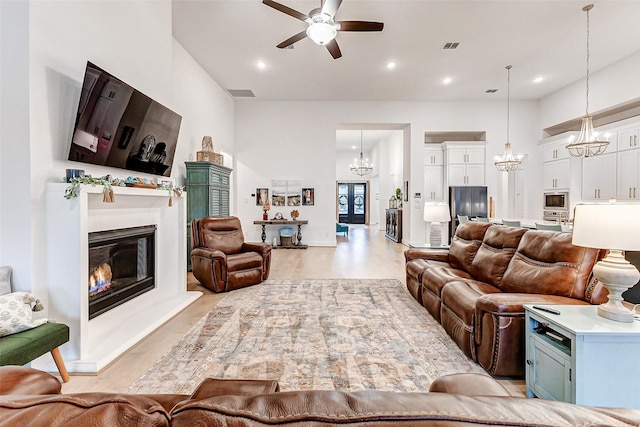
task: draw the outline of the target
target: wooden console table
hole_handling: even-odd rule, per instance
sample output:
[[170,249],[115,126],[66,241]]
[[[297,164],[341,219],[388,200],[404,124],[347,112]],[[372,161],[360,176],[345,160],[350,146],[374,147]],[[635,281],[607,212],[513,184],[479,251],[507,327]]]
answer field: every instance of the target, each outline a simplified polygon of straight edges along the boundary
[[264,244],[266,237],[266,225],[297,225],[297,244],[290,246],[274,246],[274,248],[307,249],[307,245],[301,244],[302,236],[301,230],[301,226],[308,224],[308,220],[257,220],[252,223],[257,225],[261,225],[262,229],[261,239]]

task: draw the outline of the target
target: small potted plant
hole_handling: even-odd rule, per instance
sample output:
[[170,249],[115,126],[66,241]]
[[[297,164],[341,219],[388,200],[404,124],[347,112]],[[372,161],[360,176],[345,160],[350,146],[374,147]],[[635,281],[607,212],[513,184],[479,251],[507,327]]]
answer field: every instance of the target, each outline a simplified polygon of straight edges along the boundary
[[290,214],[292,219],[293,220],[297,220],[297,219],[299,216],[300,215],[298,210],[294,209],[295,210],[292,210]]

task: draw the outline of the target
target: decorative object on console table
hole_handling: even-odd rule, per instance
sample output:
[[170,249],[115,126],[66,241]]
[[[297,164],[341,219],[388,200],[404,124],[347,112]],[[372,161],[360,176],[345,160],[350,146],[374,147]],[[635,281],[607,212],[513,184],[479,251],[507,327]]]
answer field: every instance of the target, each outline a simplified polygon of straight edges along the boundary
[[262,205],[263,213],[263,220],[268,220],[268,211],[269,211],[271,206],[270,205],[269,201],[268,200]]
[[451,216],[448,204],[444,203],[425,203],[424,208],[423,218],[425,222],[429,223],[430,235],[429,243],[431,247],[440,247],[442,244],[442,228],[441,223],[451,221]]
[[294,209],[295,210],[292,210],[290,214],[293,221],[294,220],[295,222],[300,215],[298,210]]
[[195,218],[200,218],[212,216],[229,216],[230,178],[231,169],[217,163],[209,162],[185,162],[186,168],[186,173],[185,188],[188,194],[187,201],[187,268],[191,272],[191,259],[189,255],[191,251],[191,220]]
[[593,274],[609,291],[608,301],[598,307],[598,315],[615,321],[631,323],[634,318],[634,313],[622,304],[622,293],[637,283],[640,276],[637,268],[626,260],[622,251],[627,250],[635,251],[640,250],[640,224],[637,220],[640,216],[640,204],[624,204],[613,203],[609,204],[580,204],[575,207],[572,243],[578,246],[610,250],[605,258],[595,264]]
[[386,217],[385,236],[391,240],[397,243],[402,240],[402,209],[386,209]]

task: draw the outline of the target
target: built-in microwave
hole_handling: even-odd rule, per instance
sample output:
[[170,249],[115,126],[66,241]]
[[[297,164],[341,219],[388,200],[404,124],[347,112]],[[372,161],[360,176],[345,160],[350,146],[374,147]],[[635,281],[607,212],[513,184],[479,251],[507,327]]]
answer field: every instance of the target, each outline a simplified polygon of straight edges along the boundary
[[569,192],[545,192],[544,195],[544,210],[554,210],[569,211]]

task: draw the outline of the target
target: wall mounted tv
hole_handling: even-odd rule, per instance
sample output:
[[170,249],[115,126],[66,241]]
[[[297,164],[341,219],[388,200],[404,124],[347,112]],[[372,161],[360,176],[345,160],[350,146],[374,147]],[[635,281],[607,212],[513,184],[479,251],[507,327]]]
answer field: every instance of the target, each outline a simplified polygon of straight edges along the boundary
[[182,117],[92,63],[88,61],[85,73],[68,160],[113,167],[162,176],[170,176]]

